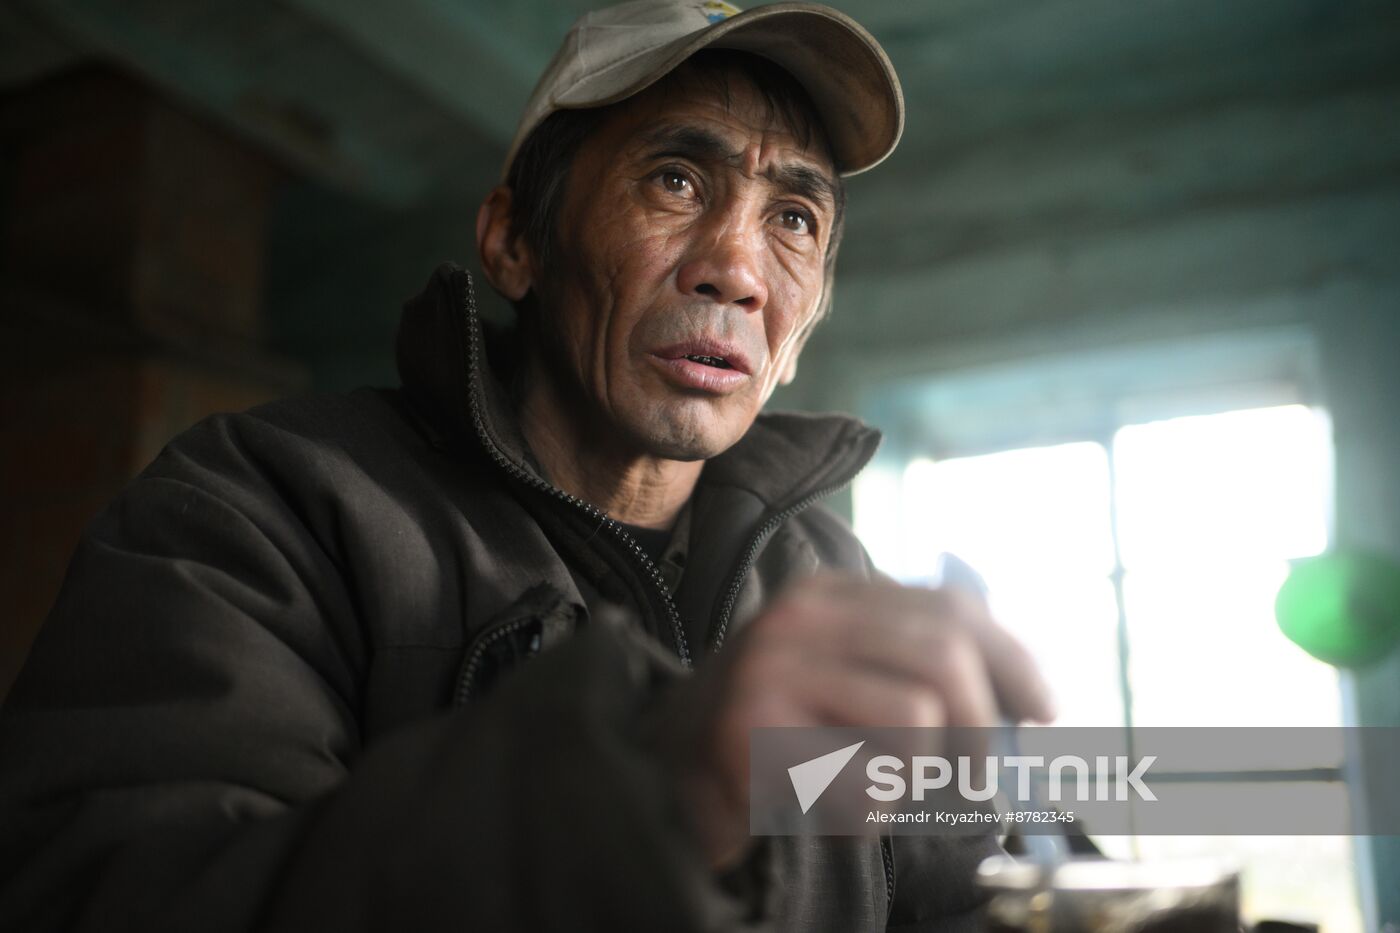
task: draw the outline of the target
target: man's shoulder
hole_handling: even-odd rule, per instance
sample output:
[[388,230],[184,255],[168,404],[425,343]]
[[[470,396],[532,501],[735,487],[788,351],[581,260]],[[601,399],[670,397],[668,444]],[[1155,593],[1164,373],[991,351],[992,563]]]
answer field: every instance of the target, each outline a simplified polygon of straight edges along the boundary
[[847,520],[826,504],[815,504],[793,517],[788,523],[788,533],[797,535],[804,539],[815,553],[821,566],[835,567],[855,572],[868,572],[871,567],[866,551]]
[[139,478],[191,478],[257,479],[277,485],[319,475],[330,481],[379,468],[422,455],[432,443],[416,423],[411,409],[396,389],[359,389],[345,394],[321,393],[285,397],[242,411],[211,414],[171,439]]
[[342,393],[328,392],[305,393],[278,398],[241,411],[217,413],[206,417],[196,428],[205,423],[229,425],[242,430],[275,430],[310,439],[349,434],[368,429],[375,423],[402,416],[399,390],[365,387]]
[[873,455],[880,441],[880,433],[852,416],[831,413],[766,412],[757,419],[742,439],[728,450],[709,461],[705,470],[709,481],[748,489],[773,510],[787,510],[820,499],[850,483]]
[[210,447],[233,446],[254,455],[266,447],[352,443],[358,437],[380,435],[401,425],[411,426],[411,416],[399,390],[362,388],[346,393],[312,393],[283,397],[240,411],[211,413],[170,440],[166,450],[189,450]]

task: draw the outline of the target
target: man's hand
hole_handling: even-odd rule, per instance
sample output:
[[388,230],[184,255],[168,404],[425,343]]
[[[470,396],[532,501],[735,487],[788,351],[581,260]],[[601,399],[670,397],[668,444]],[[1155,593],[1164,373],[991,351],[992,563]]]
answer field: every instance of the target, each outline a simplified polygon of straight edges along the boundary
[[667,715],[688,747],[676,748],[683,798],[706,853],[717,868],[732,863],[747,847],[749,746],[751,729],[778,726],[934,727],[994,727],[1005,718],[1049,721],[1055,715],[1049,692],[1031,655],[1013,636],[990,618],[983,600],[954,589],[925,590],[827,575],[806,580],[792,587],[743,630],[713,662],[677,691]]

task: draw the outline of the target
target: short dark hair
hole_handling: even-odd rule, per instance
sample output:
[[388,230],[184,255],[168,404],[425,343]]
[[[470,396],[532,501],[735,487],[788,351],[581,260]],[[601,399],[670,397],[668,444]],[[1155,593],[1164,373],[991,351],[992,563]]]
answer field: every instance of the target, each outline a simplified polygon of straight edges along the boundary
[[[518,151],[508,171],[506,183],[512,192],[512,236],[522,237],[538,259],[546,265],[558,249],[557,222],[572,165],[581,146],[602,125],[613,108],[625,105],[625,101],[600,108],[557,110],[532,131]],[[829,150],[817,111],[800,82],[777,64],[756,54],[726,49],[704,49],[686,61],[704,80],[711,81],[729,106],[729,74],[736,72],[746,78],[759,92],[771,115],[778,115],[807,149],[816,141]],[[832,229],[825,261],[826,282],[821,317],[829,310],[835,259],[844,229],[845,188],[837,174]],[[518,314],[527,313],[534,295],[527,295],[525,301],[514,303]]]

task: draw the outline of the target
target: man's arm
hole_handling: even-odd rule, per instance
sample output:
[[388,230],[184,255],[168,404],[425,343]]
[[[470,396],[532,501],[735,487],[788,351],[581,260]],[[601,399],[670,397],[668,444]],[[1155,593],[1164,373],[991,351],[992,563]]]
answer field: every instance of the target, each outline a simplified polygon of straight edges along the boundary
[[670,789],[637,735],[657,669],[623,632],[601,623],[525,665],[479,706],[434,717],[364,747],[358,725],[370,656],[354,596],[337,563],[306,530],[304,514],[325,505],[286,493],[286,481],[249,453],[235,418],[205,422],[194,444],[177,442],[92,525],[79,548],[62,594],[0,719],[0,926],[34,931],[602,929],[734,929],[741,906],[720,894],[697,847],[685,838]]

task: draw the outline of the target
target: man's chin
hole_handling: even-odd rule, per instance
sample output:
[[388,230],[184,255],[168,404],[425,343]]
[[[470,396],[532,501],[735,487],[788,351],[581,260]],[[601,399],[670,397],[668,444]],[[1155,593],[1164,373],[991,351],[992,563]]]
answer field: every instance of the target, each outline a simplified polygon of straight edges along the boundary
[[685,462],[707,460],[723,452],[733,443],[721,444],[694,439],[682,441],[667,439],[652,438],[647,446],[649,453],[657,458]]
[[726,425],[704,424],[679,419],[668,422],[648,425],[639,438],[647,452],[658,458],[687,462],[707,460],[724,452],[741,438],[747,429],[747,424],[742,431]]

